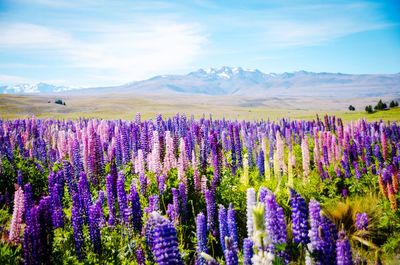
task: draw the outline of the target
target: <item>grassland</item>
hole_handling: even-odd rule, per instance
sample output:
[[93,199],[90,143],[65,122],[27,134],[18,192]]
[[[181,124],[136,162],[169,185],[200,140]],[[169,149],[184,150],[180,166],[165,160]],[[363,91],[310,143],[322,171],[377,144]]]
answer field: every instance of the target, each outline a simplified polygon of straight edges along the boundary
[[[154,118],[158,113],[162,113],[164,117],[173,115],[177,113],[184,113],[188,115],[193,115],[197,118],[203,116],[212,114],[214,118],[220,118],[256,120],[267,119],[276,120],[283,117],[294,119],[315,119],[317,114],[321,117],[326,114],[340,116],[345,122],[365,118],[369,120],[400,120],[400,108],[368,114],[364,110],[365,104],[373,104],[377,99],[349,99],[335,100],[331,99],[295,98],[267,98],[259,99],[228,96],[223,97],[178,95],[172,96],[137,96],[120,94],[116,95],[102,95],[92,96],[75,94],[73,95],[50,95],[46,96],[32,95],[0,95],[0,117],[4,119],[10,119],[34,116],[41,118],[75,119],[81,117],[111,119],[133,119],[137,112],[141,112],[143,118]],[[54,104],[55,98],[61,98],[67,102],[66,106]],[[347,111],[347,107],[350,103],[355,105],[358,111]]]

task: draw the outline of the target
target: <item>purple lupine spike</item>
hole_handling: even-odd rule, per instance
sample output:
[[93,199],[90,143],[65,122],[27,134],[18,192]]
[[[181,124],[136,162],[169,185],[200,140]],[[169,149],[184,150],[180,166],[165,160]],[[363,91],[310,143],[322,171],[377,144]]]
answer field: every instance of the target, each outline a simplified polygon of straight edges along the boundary
[[109,175],[106,176],[106,185],[107,199],[107,203],[109,211],[109,217],[108,222],[110,226],[116,225],[115,224],[115,215],[116,213],[114,204],[115,202],[115,198],[113,192],[114,189],[113,176],[109,174]]
[[40,225],[40,242],[42,250],[40,252],[42,255],[41,262],[52,260],[52,254],[53,236],[54,238],[53,230],[51,214],[51,199],[49,196],[45,196],[39,201],[38,208],[39,215],[38,216],[38,221]]
[[318,261],[322,258],[321,255],[323,248],[324,243],[322,239],[319,235],[319,231],[321,224],[320,208],[320,204],[315,200],[311,199],[309,203],[310,226],[309,235],[313,253],[315,253],[315,257]]
[[85,223],[88,223],[89,212],[89,208],[92,204],[92,200],[90,190],[89,183],[84,172],[80,172],[80,177],[78,183],[79,196],[80,196],[82,210],[84,215],[84,219]]
[[96,200],[94,204],[95,204],[97,208],[98,206],[98,210],[100,214],[99,221],[99,223],[100,227],[104,227],[106,224],[105,215],[104,217],[103,207],[102,207],[104,203],[104,191],[100,190],[98,194],[97,200]]
[[223,205],[219,205],[218,215],[219,229],[219,234],[221,247],[223,252],[226,250],[225,241],[225,237],[229,237],[228,226],[227,219],[227,215],[225,207]]
[[33,196],[32,187],[30,183],[28,183],[24,185],[24,200],[25,218],[25,223],[28,224],[30,223],[30,211],[33,207],[34,205]]
[[171,190],[173,202],[174,211],[174,215],[172,215],[176,218],[173,220],[171,220],[175,223],[179,221],[180,213],[180,209],[179,194],[179,190],[175,188],[172,188]]
[[236,223],[236,216],[235,211],[231,202],[227,211],[227,218],[228,230],[229,234],[232,239],[232,244],[234,248],[238,251],[238,245],[239,247],[238,240],[238,235]]
[[140,173],[139,175],[140,187],[140,191],[143,196],[147,195],[146,194],[147,188],[147,178],[145,174],[144,173]]
[[129,222],[129,211],[127,203],[127,197],[126,192],[124,187],[125,181],[125,177],[123,173],[121,172],[118,173],[117,185],[118,205],[119,206],[120,218],[125,224],[128,224]]
[[161,195],[165,192],[166,186],[166,182],[165,184],[166,179],[166,175],[164,174],[162,174],[157,177],[157,184],[160,195]]
[[74,171],[69,161],[65,160],[62,161],[63,165],[63,168],[64,178],[67,184],[68,190],[69,193],[72,198],[73,196],[73,195],[78,193],[78,189],[77,182],[75,176]]
[[292,210],[292,229],[294,238],[294,242],[301,243],[305,245],[310,242],[308,235],[308,211],[306,201],[294,190],[290,188],[290,203]]
[[215,226],[215,216],[216,206],[215,197],[211,191],[207,189],[206,189],[204,194],[206,203],[207,217],[207,230],[211,232],[214,232]]
[[263,187],[260,187],[259,192],[259,202],[264,202],[265,198],[268,193],[270,193],[270,192],[267,188]]
[[205,217],[203,213],[199,213],[196,218],[196,238],[197,242],[196,246],[197,258],[197,263],[195,264],[202,265],[206,265],[207,263],[205,259],[199,254],[202,253],[208,253],[207,242],[207,230],[206,221]]
[[378,144],[377,143],[374,147],[374,155],[378,161],[380,163],[378,164],[382,164],[384,163],[384,159],[380,150],[380,148]]
[[351,265],[353,264],[351,247],[348,239],[344,231],[340,231],[339,234],[339,238],[336,243],[336,264],[341,265]]
[[72,197],[72,214],[71,221],[73,228],[74,232],[75,246],[76,254],[79,260],[83,260],[84,250],[84,245],[83,228],[83,224],[84,222],[81,214],[79,194],[74,194]]
[[59,194],[59,184],[55,183],[51,191],[51,195],[52,213],[52,219],[54,228],[60,228],[64,227],[64,221],[65,215],[63,211],[61,200],[61,198]]
[[366,213],[357,213],[356,216],[356,226],[357,230],[366,230],[368,229],[369,219],[368,214]]
[[96,203],[90,206],[89,207],[89,233],[91,241],[93,245],[94,251],[95,253],[100,254],[102,251],[101,237],[100,230],[100,224],[102,213],[102,209],[101,204]]
[[249,238],[245,238],[243,242],[243,264],[246,265],[253,265],[252,260],[254,252],[253,251],[253,245],[254,245],[253,241]]
[[139,194],[137,192],[135,183],[132,182],[130,189],[130,192],[129,199],[131,202],[132,224],[133,223],[134,230],[139,234],[142,229],[142,224],[143,226],[142,219],[142,212]]
[[265,198],[265,218],[266,228],[269,234],[272,244],[279,244],[286,243],[286,222],[285,224],[283,209],[276,202],[274,194],[268,193]]
[[151,250],[154,256],[156,262],[160,265],[166,265],[171,264],[184,265],[180,255],[178,245],[178,241],[176,231],[172,223],[167,219],[163,217],[157,212],[152,212],[150,216],[146,231],[148,241],[149,241]]
[[265,175],[264,160],[264,154],[263,150],[260,150],[259,155],[257,157],[257,161],[258,175],[260,179],[263,179]]
[[187,194],[186,187],[184,183],[179,183],[179,195],[181,199],[181,216],[182,222],[184,222],[186,221],[187,213]]
[[154,211],[159,211],[159,196],[155,194],[156,195],[153,195],[149,196],[149,204],[147,208],[145,210],[146,213],[150,213]]
[[362,174],[361,175],[361,171],[360,171],[358,163],[355,161],[353,161],[354,171],[355,169],[355,175],[356,179],[360,179]]
[[225,264],[228,265],[236,265],[240,264],[238,262],[237,250],[234,246],[230,237],[225,237],[225,244],[224,242],[225,248],[224,252]]
[[322,224],[320,232],[321,236],[322,237],[324,242],[323,255],[323,263],[328,265],[330,264],[335,265],[336,255],[336,245],[335,243],[337,239],[338,233],[336,227],[326,216],[322,216]]
[[174,223],[178,222],[177,221],[177,217],[175,212],[174,205],[170,203],[167,205],[166,213],[169,219]]
[[136,256],[136,260],[138,265],[145,265],[146,261],[145,258],[145,254],[142,248],[143,247],[138,246],[135,252]]
[[23,186],[23,178],[21,170],[18,170],[17,173],[17,182],[18,186],[22,188]]

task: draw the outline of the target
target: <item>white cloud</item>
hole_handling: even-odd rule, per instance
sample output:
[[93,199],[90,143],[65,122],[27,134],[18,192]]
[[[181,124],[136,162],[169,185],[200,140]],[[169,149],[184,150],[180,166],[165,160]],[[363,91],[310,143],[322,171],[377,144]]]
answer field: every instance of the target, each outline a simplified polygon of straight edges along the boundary
[[13,84],[30,83],[34,83],[37,81],[32,79],[20,76],[12,75],[4,75],[0,74],[0,85],[9,85]]
[[[86,72],[88,76],[104,76],[101,83],[116,84],[146,78],[164,72],[178,71],[184,69],[196,59],[202,52],[203,47],[207,42],[207,38],[202,34],[199,25],[188,23],[181,23],[171,20],[159,21],[153,19],[130,24],[98,25],[88,35],[80,34],[72,34],[67,32],[33,24],[20,23],[10,24],[0,24],[0,34],[1,38],[0,49],[12,49],[23,53],[42,54],[46,57],[58,58],[66,67],[78,68]],[[83,80],[88,84],[100,84],[95,80]]]
[[279,20],[277,21],[271,21],[266,23],[265,34],[265,41],[271,46],[278,47],[301,46],[309,46],[319,44],[326,42],[355,33],[379,29],[390,26],[387,24],[373,24],[365,23],[363,24],[348,20],[322,21],[306,23],[302,21]]

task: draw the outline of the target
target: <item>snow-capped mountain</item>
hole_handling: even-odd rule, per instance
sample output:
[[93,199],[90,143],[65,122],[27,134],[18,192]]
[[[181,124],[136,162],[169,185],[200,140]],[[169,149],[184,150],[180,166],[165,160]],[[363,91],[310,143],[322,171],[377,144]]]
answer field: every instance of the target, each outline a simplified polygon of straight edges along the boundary
[[[251,70],[238,67],[224,67],[218,68],[199,69],[186,75],[169,75],[157,76],[144,81],[140,81],[117,87],[112,88],[113,92],[119,91],[124,92],[147,93],[175,93],[219,95],[258,96],[314,96],[347,97],[351,96],[358,97],[367,97],[385,95],[394,95],[399,97],[400,93],[400,73],[396,74],[373,74],[357,75],[337,73],[318,73],[303,71],[277,74],[273,73],[266,74],[258,70]],[[103,91],[107,91],[106,87]]]
[[1,86],[0,84],[0,93],[3,94],[24,94],[43,93],[56,93],[71,90],[75,88],[64,86],[60,86],[52,85],[44,83],[39,83],[35,84],[20,84],[5,86]]
[[357,75],[337,73],[318,73],[303,71],[267,74],[257,70],[244,69],[240,67],[225,67],[202,69],[183,75],[161,75],[146,80],[134,82],[119,86],[95,88],[89,88],[81,90],[68,91],[72,88],[56,86],[40,83],[36,85],[21,85],[6,87],[0,87],[0,93],[50,93],[61,92],[90,94],[95,93],[126,93],[159,95],[166,94],[193,94],[216,95],[232,95],[258,97],[295,97],[299,96],[314,97],[370,97],[389,96],[400,97],[400,73],[394,74],[371,74]]

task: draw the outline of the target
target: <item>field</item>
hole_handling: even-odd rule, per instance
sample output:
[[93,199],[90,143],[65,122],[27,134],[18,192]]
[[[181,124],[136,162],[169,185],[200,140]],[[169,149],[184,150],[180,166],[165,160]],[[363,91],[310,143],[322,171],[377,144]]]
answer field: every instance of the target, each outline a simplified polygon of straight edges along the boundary
[[[143,95],[134,96],[127,94],[88,95],[83,92],[81,96],[77,92],[66,95],[59,94],[46,96],[0,95],[0,117],[7,119],[24,118],[34,116],[40,118],[75,119],[79,117],[113,119],[124,119],[129,120],[134,118],[137,112],[141,113],[144,119],[154,118],[157,114],[162,113],[164,117],[171,117],[177,113],[184,113],[198,118],[212,114],[214,118],[240,119],[253,120],[270,119],[275,121],[283,117],[294,119],[315,119],[318,113],[320,117],[326,114],[340,116],[345,122],[365,118],[370,121],[385,120],[399,120],[400,114],[400,108],[368,114],[364,111],[365,105],[374,104],[379,100],[378,98],[360,99],[354,99],[350,98],[340,99],[323,98],[319,99],[311,98],[285,97],[284,99],[278,98],[248,98],[230,96],[172,95],[163,95],[159,96]],[[66,106],[54,104],[54,100],[60,98],[66,101]],[[350,104],[356,106],[356,111],[352,112],[347,109]]]
[[[241,121],[215,118],[230,113],[225,105],[225,112],[218,112],[219,105],[215,105],[213,118],[196,119],[179,114],[169,117],[169,112],[148,119],[129,112],[121,116],[129,121],[89,119],[70,120],[38,117],[55,116],[73,118],[86,112],[76,105],[79,100],[66,100],[68,108],[50,103],[41,103],[43,97],[2,97],[4,119],[0,121],[0,254],[0,264],[240,264],[396,264],[400,257],[399,163],[400,159],[400,128],[397,123],[357,121],[344,123],[339,116],[343,115],[347,120],[360,118],[363,114],[334,112],[338,117],[320,115],[318,120],[312,112],[267,111],[259,107],[230,109],[241,115],[234,118],[252,117]],[[122,113],[123,106],[110,116],[96,110],[96,101],[103,111],[118,105],[117,99],[110,106],[94,100],[91,106],[95,111],[86,116],[117,117]],[[153,111],[189,110],[180,99],[177,105],[156,104]],[[395,109],[371,115],[370,119],[397,119],[399,111]],[[10,118],[39,112],[47,107],[47,113],[23,119]],[[131,104],[143,109],[149,103],[135,98]],[[276,119],[280,115],[304,120]],[[205,107],[197,110],[196,116],[209,109]],[[273,121],[265,121],[265,115],[270,113]],[[251,121],[262,117],[264,121]]]

